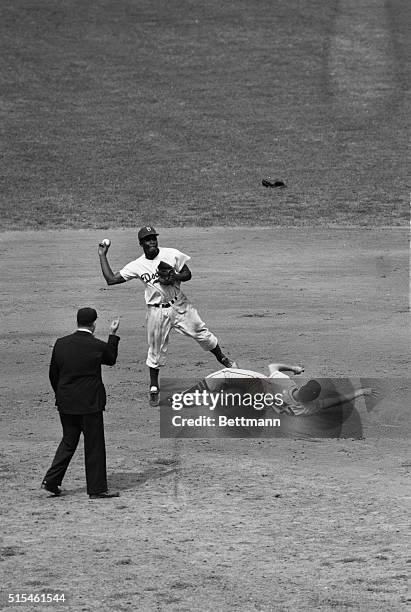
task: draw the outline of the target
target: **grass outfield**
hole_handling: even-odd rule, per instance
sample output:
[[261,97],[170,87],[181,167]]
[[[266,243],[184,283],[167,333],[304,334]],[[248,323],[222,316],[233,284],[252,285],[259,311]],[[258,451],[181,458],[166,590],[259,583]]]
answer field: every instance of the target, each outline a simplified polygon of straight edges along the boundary
[[[162,226],[199,225],[402,225],[408,221],[407,150],[409,142],[407,93],[409,86],[408,48],[410,4],[405,0],[348,2],[256,0],[209,0],[206,4],[197,0],[96,0],[92,2],[8,0],[0,6],[1,99],[1,212],[3,229],[85,228],[135,226],[149,221]],[[265,189],[260,180],[267,175],[286,181],[286,190]]]

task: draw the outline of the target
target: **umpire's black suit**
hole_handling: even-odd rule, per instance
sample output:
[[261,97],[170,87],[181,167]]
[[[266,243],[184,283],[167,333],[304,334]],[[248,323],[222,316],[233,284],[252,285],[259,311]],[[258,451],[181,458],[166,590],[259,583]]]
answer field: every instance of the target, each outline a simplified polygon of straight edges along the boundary
[[79,330],[72,334],[58,339],[54,346],[49,371],[49,378],[54,391],[63,429],[63,437],[57,450],[53,462],[44,479],[47,484],[52,487],[60,485],[78,444],[81,432],[84,436],[85,464],[87,488],[88,495],[97,495],[107,490],[106,461],[103,416],[106,400],[106,395],[101,373],[101,364],[114,365],[117,359],[119,336],[110,334],[107,343],[94,337],[91,332]]

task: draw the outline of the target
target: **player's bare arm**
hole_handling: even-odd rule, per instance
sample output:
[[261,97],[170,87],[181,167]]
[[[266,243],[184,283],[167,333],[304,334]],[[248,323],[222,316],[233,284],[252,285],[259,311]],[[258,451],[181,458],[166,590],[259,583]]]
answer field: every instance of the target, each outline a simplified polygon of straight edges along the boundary
[[318,401],[318,406],[321,410],[346,403],[354,400],[362,396],[372,396],[376,398],[377,394],[374,389],[368,388],[361,388],[349,394],[331,398],[326,398]]
[[303,366],[299,366],[281,363],[274,363],[269,365],[269,369],[270,373],[272,373],[276,371],[284,372],[285,371],[289,371],[294,373],[295,374],[301,374],[304,370]]
[[98,252],[102,273],[108,285],[113,285],[126,282],[119,272],[113,273],[107,259],[107,252],[110,245],[100,243],[98,247]]

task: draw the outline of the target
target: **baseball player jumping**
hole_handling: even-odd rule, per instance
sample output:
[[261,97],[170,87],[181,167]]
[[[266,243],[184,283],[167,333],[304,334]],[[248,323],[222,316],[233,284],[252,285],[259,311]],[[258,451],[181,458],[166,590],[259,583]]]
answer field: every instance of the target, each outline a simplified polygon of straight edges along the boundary
[[99,244],[98,251],[102,273],[108,285],[114,285],[138,278],[145,286],[145,299],[147,306],[147,316],[148,354],[146,362],[150,373],[150,405],[155,406],[159,405],[159,370],[165,363],[170,331],[172,329],[197,341],[204,350],[212,352],[220,363],[226,368],[237,368],[236,363],[223,354],[216,337],[206,326],[195,309],[180,288],[180,283],[189,281],[192,276],[187,264],[189,256],[174,248],[158,247],[157,231],[151,226],[144,226],[138,232],[139,243],[144,253],[138,258],[130,262],[117,273],[113,273],[107,259],[107,252],[110,245],[105,242]]

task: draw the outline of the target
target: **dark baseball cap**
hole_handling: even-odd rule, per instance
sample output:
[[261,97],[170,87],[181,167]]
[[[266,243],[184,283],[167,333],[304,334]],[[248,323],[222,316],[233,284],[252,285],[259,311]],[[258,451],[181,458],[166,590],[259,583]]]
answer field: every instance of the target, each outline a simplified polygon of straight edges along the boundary
[[315,379],[310,380],[298,390],[298,398],[303,402],[307,402],[311,401],[315,399],[320,395],[321,391],[321,385]]
[[97,313],[95,309],[90,307],[83,307],[78,310],[77,315],[77,324],[79,325],[90,326],[96,321],[97,317]]
[[157,236],[159,235],[153,226],[144,226],[139,230],[138,235],[138,240],[140,241],[147,237],[152,235]]

